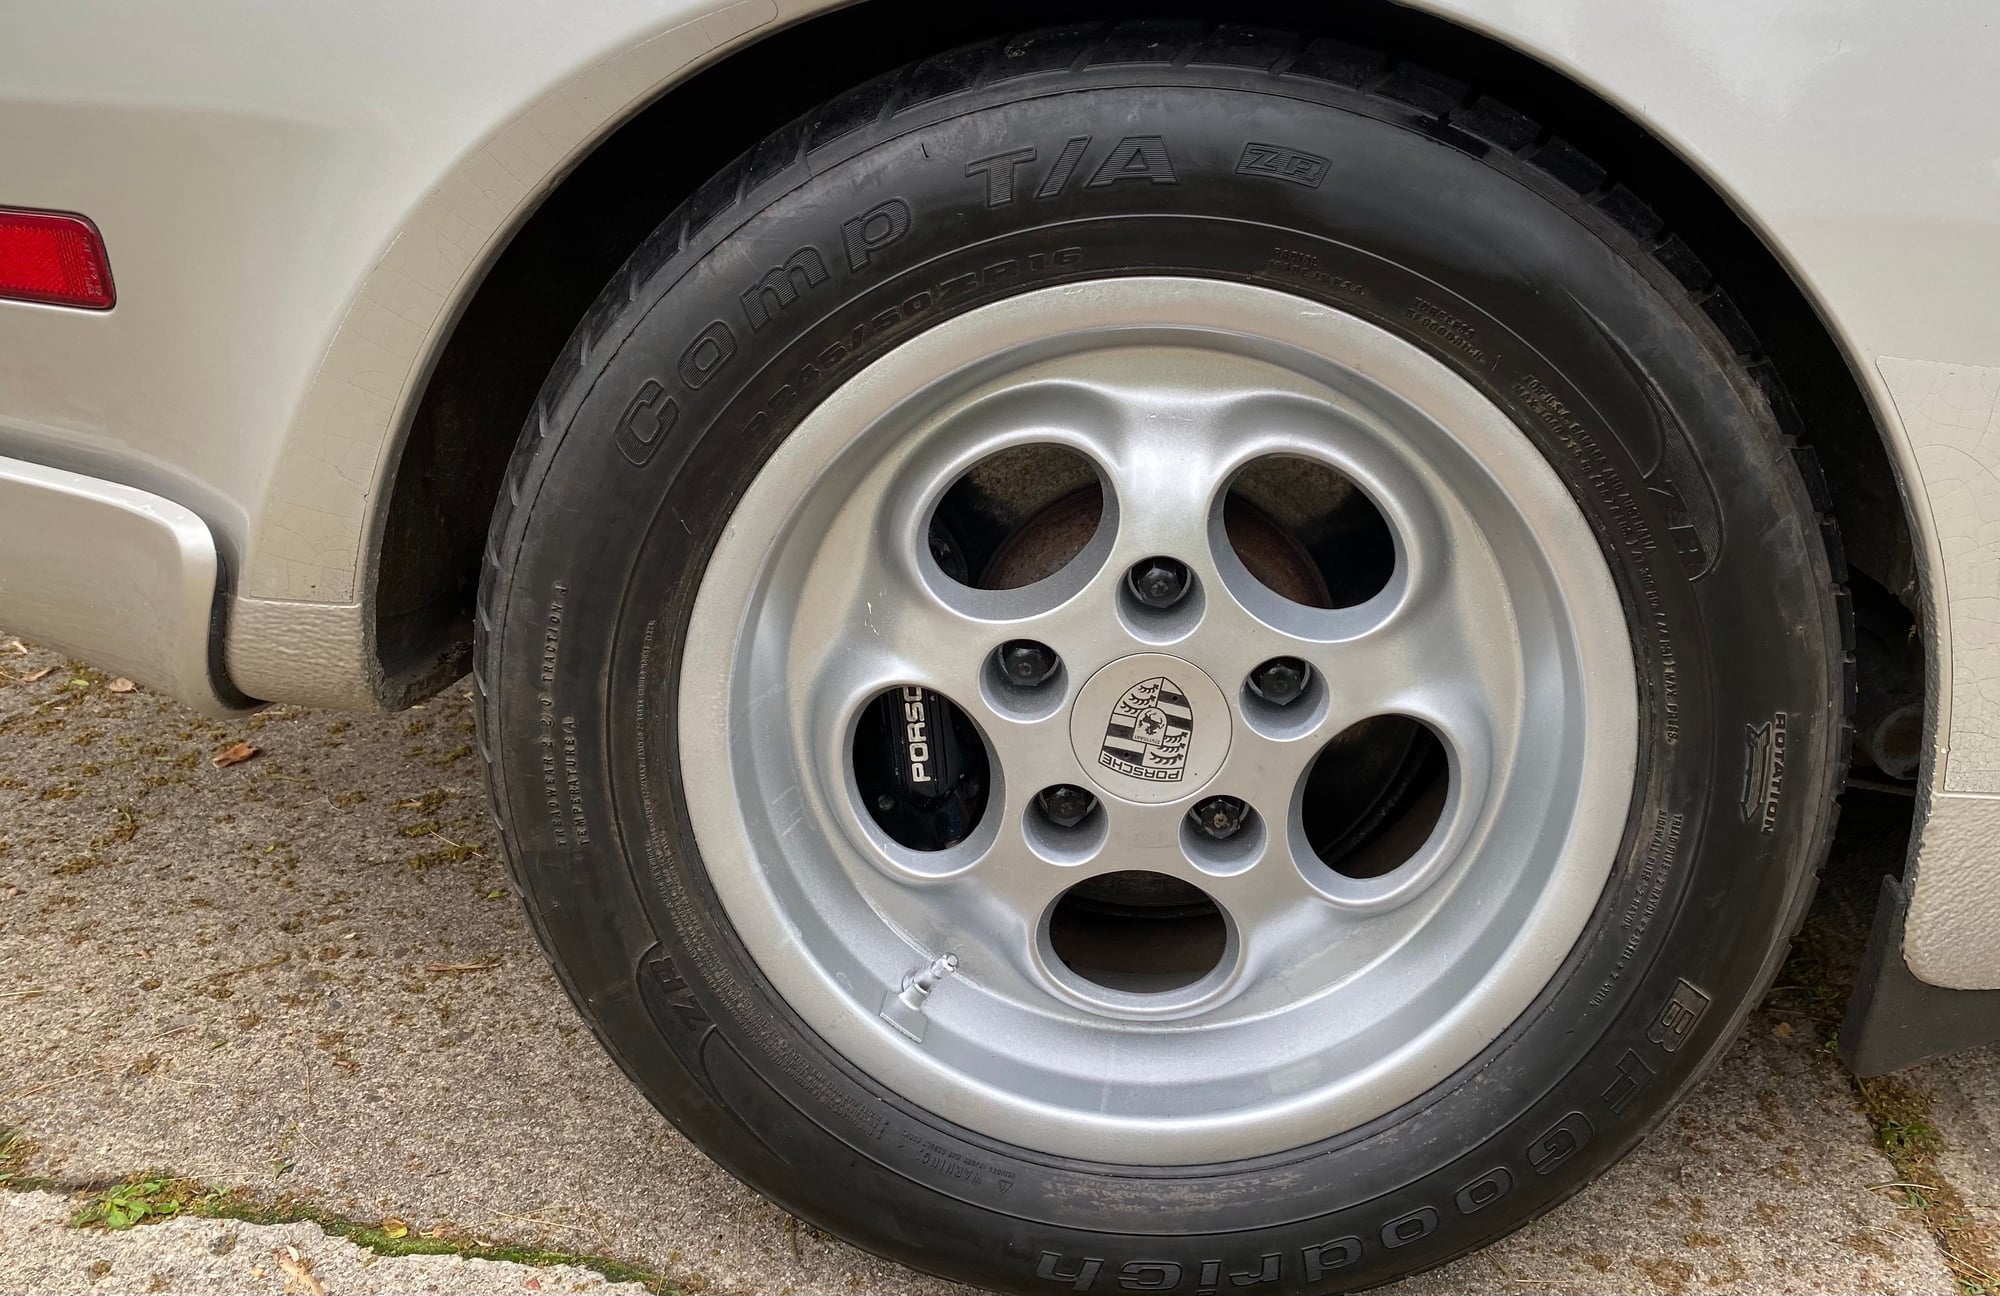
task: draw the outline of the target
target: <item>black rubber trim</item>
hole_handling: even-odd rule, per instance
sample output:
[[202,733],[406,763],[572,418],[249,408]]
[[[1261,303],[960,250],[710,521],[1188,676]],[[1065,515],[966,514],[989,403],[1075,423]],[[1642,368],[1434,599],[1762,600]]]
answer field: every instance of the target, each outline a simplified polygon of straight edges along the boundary
[[206,637],[207,649],[206,653],[209,684],[218,699],[231,708],[250,710],[266,705],[263,700],[252,698],[242,692],[228,675],[226,664],[226,638],[229,612],[233,602],[233,585],[228,557],[218,546],[216,553],[217,575],[211,602]]
[[1898,877],[1884,876],[1861,972],[1839,1032],[1839,1055],[1855,1074],[1864,1078],[1884,1075],[1953,1053],[2000,1042],[2000,990],[1954,990],[1933,985],[1914,976],[1901,955],[1908,898]]

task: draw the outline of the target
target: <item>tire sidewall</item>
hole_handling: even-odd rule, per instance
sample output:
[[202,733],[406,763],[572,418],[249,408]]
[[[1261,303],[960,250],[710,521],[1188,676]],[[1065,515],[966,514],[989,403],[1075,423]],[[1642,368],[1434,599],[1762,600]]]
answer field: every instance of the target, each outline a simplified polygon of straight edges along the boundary
[[[597,308],[550,386],[495,547],[508,560],[489,601],[489,714],[501,815],[537,928],[608,1046],[661,1108],[728,1167],[799,1213],[895,1258],[976,1282],[1086,1289],[1193,1290],[1227,1272],[1299,1286],[1366,1286],[1451,1257],[1544,1211],[1618,1156],[1727,1039],[1804,900],[1834,766],[1825,561],[1771,416],[1718,332],[1629,238],[1512,161],[1443,141],[1373,98],[1231,74],[1122,73],[957,95],[856,129],[760,176],[755,157],[734,175],[742,199],[702,225],[703,198],[655,236]],[[1460,1074],[1380,1121],[1282,1156],[1179,1170],[1079,1163],[1013,1149],[923,1113],[867,1080],[788,1011],[735,937],[700,867],[675,766],[682,640],[707,554],[755,470],[817,398],[901,341],[953,314],[1034,287],[1140,269],[1257,282],[1355,313],[1438,356],[1505,408],[1561,475],[1598,535],[1626,610],[1641,686],[1641,773],[1620,857],[1586,938],[1531,1010]],[[1068,181],[1037,197],[1072,152]]]

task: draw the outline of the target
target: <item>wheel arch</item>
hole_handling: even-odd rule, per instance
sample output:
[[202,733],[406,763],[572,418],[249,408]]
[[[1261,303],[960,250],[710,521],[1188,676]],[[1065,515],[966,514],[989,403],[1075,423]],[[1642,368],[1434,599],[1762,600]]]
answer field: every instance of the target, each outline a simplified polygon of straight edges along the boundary
[[[822,100],[919,57],[1026,26],[1140,17],[1201,17],[1203,0],[1032,0],[1011,6],[981,0],[941,13],[917,0],[868,0],[839,6],[807,0],[807,12],[771,25],[644,97],[536,201],[525,201],[484,261],[466,272],[449,326],[432,338],[429,365],[386,434],[362,555],[358,606],[337,610],[354,666],[339,685],[351,701],[385,708],[408,705],[462,674],[470,648],[478,567],[488,521],[512,445],[542,380],[592,299],[650,227],[738,153]],[[1909,609],[1921,632],[1928,682],[1920,786],[1942,788],[1951,660],[1941,550],[1915,465],[1915,451],[1873,362],[1874,318],[1841,319],[1813,285],[1812,264],[1797,259],[1686,140],[1672,139],[1619,102],[1617,85],[1590,86],[1574,66],[1466,22],[1380,0],[1361,0],[1330,13],[1296,0],[1244,0],[1234,21],[1327,34],[1376,47],[1474,85],[1561,132],[1586,158],[1619,160],[1612,182],[1639,195],[1696,251],[1754,330],[1820,457],[1850,564]],[[534,331],[512,327],[526,301],[543,317]],[[848,60],[825,60],[827,48],[853,52]],[[1866,296],[1844,303],[1864,313],[1873,305]],[[1441,10],[1463,0],[1419,0]]]
[[[945,16],[918,0],[870,0],[819,12],[752,40],[658,93],[589,149],[538,201],[524,201],[511,233],[496,240],[485,263],[467,271],[450,324],[433,338],[427,379],[413,389],[384,454],[362,556],[360,652],[376,706],[406,705],[461,674],[469,644],[479,553],[508,454],[537,389],[584,310],[638,240],[706,178],[765,134],[844,88],[932,52],[1027,25],[1144,16],[1197,17],[1205,6],[1180,0],[962,4]],[[1613,182],[1643,197],[1698,253],[1748,319],[1795,399],[1827,471],[1854,564],[1914,605],[1922,564],[1885,436],[1891,434],[1821,310],[1787,264],[1717,184],[1610,99],[1534,57],[1454,21],[1376,0],[1325,10],[1287,0],[1251,0],[1232,8],[1237,23],[1299,28],[1371,45],[1458,79],[1561,131],[1587,158],[1619,160]],[[826,60],[828,48],[851,52],[852,59]]]

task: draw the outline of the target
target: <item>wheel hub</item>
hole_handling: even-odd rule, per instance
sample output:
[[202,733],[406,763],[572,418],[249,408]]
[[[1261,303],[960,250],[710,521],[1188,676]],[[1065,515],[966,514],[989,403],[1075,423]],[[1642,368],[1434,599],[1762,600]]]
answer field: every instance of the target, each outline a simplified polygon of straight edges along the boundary
[[1149,653],[1130,656],[1102,667],[1078,692],[1070,717],[1071,741],[1078,760],[1097,787],[1110,796],[1138,805],[1183,800],[1207,786],[1222,766],[1230,747],[1232,720],[1223,692],[1204,671],[1182,657]]

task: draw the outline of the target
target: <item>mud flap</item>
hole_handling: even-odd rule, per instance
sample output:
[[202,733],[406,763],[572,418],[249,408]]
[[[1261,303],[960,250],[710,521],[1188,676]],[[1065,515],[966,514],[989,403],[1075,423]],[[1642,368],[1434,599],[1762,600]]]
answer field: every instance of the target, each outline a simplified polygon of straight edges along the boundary
[[2000,1042],[2000,990],[1957,990],[1934,986],[1915,977],[1901,956],[1900,940],[1908,901],[1900,878],[1885,876],[1863,964],[1839,1034],[1839,1056],[1856,1075],[1866,1078],[1887,1074],[1951,1053]]

